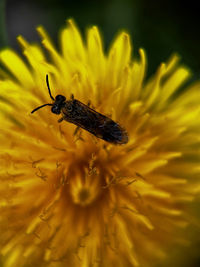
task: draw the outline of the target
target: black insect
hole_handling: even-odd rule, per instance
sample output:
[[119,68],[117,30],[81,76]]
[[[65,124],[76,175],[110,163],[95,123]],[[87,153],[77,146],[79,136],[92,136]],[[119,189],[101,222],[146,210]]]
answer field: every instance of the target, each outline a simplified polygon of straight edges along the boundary
[[115,122],[111,119],[97,112],[93,109],[79,101],[75,99],[72,94],[71,100],[66,100],[65,96],[61,95],[57,95],[54,100],[51,92],[48,79],[48,75],[46,75],[46,82],[50,97],[54,101],[52,104],[48,103],[40,106],[34,109],[31,113],[33,113],[43,107],[48,106],[52,106],[51,111],[57,115],[62,114],[62,117],[57,121],[61,122],[65,120],[78,126],[86,130],[91,133],[97,137],[114,144],[124,144],[128,142],[128,137],[127,133],[119,124]]

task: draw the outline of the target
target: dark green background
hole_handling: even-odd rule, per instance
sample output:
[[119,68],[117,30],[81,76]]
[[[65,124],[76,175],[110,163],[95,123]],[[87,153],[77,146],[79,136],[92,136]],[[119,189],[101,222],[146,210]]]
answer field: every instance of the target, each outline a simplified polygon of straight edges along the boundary
[[[54,40],[57,40],[58,29],[64,25],[66,18],[73,17],[84,34],[85,28],[94,24],[99,26],[104,38],[105,49],[108,49],[109,44],[115,35],[122,29],[126,29],[131,35],[135,50],[133,51],[138,51],[139,46],[145,48],[148,58],[148,74],[153,73],[159,64],[164,61],[174,52],[178,52],[182,57],[182,62],[192,68],[196,78],[200,77],[200,41],[199,32],[200,21],[198,4],[193,1],[188,1],[185,5],[183,1],[175,0],[162,1],[128,0],[82,0],[76,1],[68,0],[7,0],[5,12],[6,16],[6,21],[7,43],[12,47],[17,48],[16,36],[21,34],[30,41],[39,40],[34,28],[39,24],[44,25]],[[6,43],[1,40],[1,47]],[[1,3],[6,0],[0,0]]]
[[[10,46],[15,49],[20,50],[16,40],[17,35],[21,34],[29,41],[31,42],[40,40],[36,32],[35,27],[40,24],[44,25],[54,41],[57,42],[58,33],[60,28],[64,26],[67,18],[74,18],[82,33],[84,34],[86,28],[92,25],[98,25],[103,35],[105,50],[107,51],[110,43],[120,30],[125,29],[130,33],[134,47],[136,53],[141,46],[146,49],[148,60],[148,75],[154,73],[159,64],[167,59],[172,53],[177,52],[181,55],[183,63],[192,69],[194,74],[194,79],[200,78],[200,20],[198,2],[192,1],[188,1],[184,5],[183,1],[177,0],[158,1],[152,0],[88,0],[80,0],[76,1],[68,0],[0,0],[0,47]],[[200,266],[198,251],[200,249],[198,243],[194,250],[185,249],[185,252],[191,260],[191,266]]]

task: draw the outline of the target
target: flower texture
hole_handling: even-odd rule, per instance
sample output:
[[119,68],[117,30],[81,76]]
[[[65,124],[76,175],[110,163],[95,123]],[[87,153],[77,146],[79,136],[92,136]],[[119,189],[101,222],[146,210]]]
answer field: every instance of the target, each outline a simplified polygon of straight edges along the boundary
[[[2,67],[0,73],[0,117],[1,121],[0,140],[1,145],[0,156],[0,248],[3,266],[9,267],[16,266],[104,266],[108,267],[117,266],[150,266],[157,260],[163,260],[166,255],[166,249],[170,244],[185,243],[182,233],[190,221],[189,216],[188,203],[194,200],[200,189],[199,176],[200,172],[199,161],[200,127],[199,123],[200,107],[200,83],[196,82],[183,89],[183,84],[190,76],[190,71],[178,63],[178,55],[172,56],[167,63],[162,63],[155,74],[144,83],[144,78],[147,64],[144,49],[139,49],[139,57],[132,58],[132,48],[128,34],[123,32],[118,35],[107,54],[103,51],[101,38],[97,27],[90,27],[85,43],[73,21],[69,20],[66,28],[61,31],[60,38],[61,52],[57,51],[47,34],[41,26],[37,29],[41,37],[45,53],[38,44],[30,44],[20,35],[18,39],[26,59],[26,63],[11,49],[1,50],[0,57]],[[33,109],[46,103],[52,103],[45,80],[47,73],[53,98],[59,94],[64,95],[68,101],[72,95],[86,105],[91,100],[91,107],[118,123],[128,132],[129,140],[127,144],[118,145],[107,142],[82,129],[76,130],[76,126],[66,121],[58,122],[59,117],[51,112],[51,107],[45,107],[32,114]]]

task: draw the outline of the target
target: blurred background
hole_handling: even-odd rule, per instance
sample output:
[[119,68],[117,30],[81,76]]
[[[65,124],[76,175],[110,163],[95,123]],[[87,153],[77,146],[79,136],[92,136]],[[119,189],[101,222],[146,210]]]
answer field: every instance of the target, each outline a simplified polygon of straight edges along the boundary
[[1,10],[0,19],[1,26],[0,41],[1,48],[8,45],[16,49],[20,49],[16,41],[16,36],[20,34],[24,36],[28,41],[38,41],[39,39],[34,27],[40,24],[44,25],[51,36],[55,41],[57,40],[58,30],[65,25],[65,19],[73,17],[83,34],[85,33],[85,28],[91,25],[98,25],[103,35],[105,48],[107,50],[111,41],[121,29],[125,29],[131,34],[134,47],[134,51],[138,51],[138,48],[142,47],[146,50],[148,58],[148,74],[153,73],[159,64],[164,61],[174,52],[178,52],[182,57],[182,62],[192,68],[196,78],[200,77],[200,47],[199,26],[200,26],[198,1],[189,1],[173,0],[164,1],[132,0],[60,0],[0,0],[0,6]]
[[[194,76],[194,80],[200,78],[200,43],[199,30],[200,26],[198,1],[193,1],[185,2],[178,0],[159,1],[137,0],[60,0],[0,0],[0,48],[9,46],[21,52],[20,48],[15,38],[20,34],[24,36],[29,42],[41,41],[40,40],[34,27],[42,24],[57,44],[59,29],[64,26],[67,18],[74,18],[83,35],[85,34],[85,29],[92,25],[98,25],[103,36],[105,51],[108,51],[109,45],[118,32],[125,29],[131,35],[135,54],[141,46],[146,50],[148,61],[148,76],[154,73],[160,63],[167,60],[172,53],[176,52],[181,55],[183,63],[193,70]],[[174,254],[172,258],[165,266],[176,267],[180,266],[189,267],[200,266],[200,244],[196,243],[192,248],[187,247],[183,250],[175,249],[172,254]],[[173,261],[177,256],[180,260]]]

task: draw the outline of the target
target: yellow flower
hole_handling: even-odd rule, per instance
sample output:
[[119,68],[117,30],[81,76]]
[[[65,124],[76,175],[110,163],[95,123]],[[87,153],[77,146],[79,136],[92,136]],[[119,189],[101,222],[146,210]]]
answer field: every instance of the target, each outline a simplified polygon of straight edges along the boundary
[[[37,29],[42,38],[42,43],[47,51],[43,52],[38,44],[29,44],[23,37],[18,37],[26,59],[25,63],[12,49],[5,49],[0,54],[1,63],[5,66],[0,70],[0,118],[1,122],[0,139],[1,146],[0,157],[0,249],[4,267],[22,266],[103,266],[107,267],[142,266],[151,266],[156,260],[163,260],[166,255],[166,248],[171,244],[186,243],[183,237],[184,228],[190,223],[188,205],[200,191],[199,173],[200,113],[200,83],[197,82],[182,90],[183,83],[190,77],[190,72],[186,67],[178,65],[178,56],[174,55],[166,64],[162,63],[153,77],[145,83],[146,57],[143,49],[139,49],[139,59],[131,58],[132,53],[129,35],[123,32],[114,41],[107,56],[103,50],[100,34],[96,27],[90,28],[87,33],[86,44],[82,39],[73,21],[69,19],[67,27],[63,29],[60,35],[61,52],[56,50],[42,26]],[[51,107],[44,107],[31,115],[31,111],[38,106],[51,102],[45,79],[48,73],[52,96],[62,94],[69,100],[72,93],[80,101],[86,104],[90,99],[92,108],[117,122],[128,131],[129,143],[122,145],[115,145],[98,138],[83,129],[74,134],[76,126],[65,121],[58,123],[59,116],[51,113]]]

